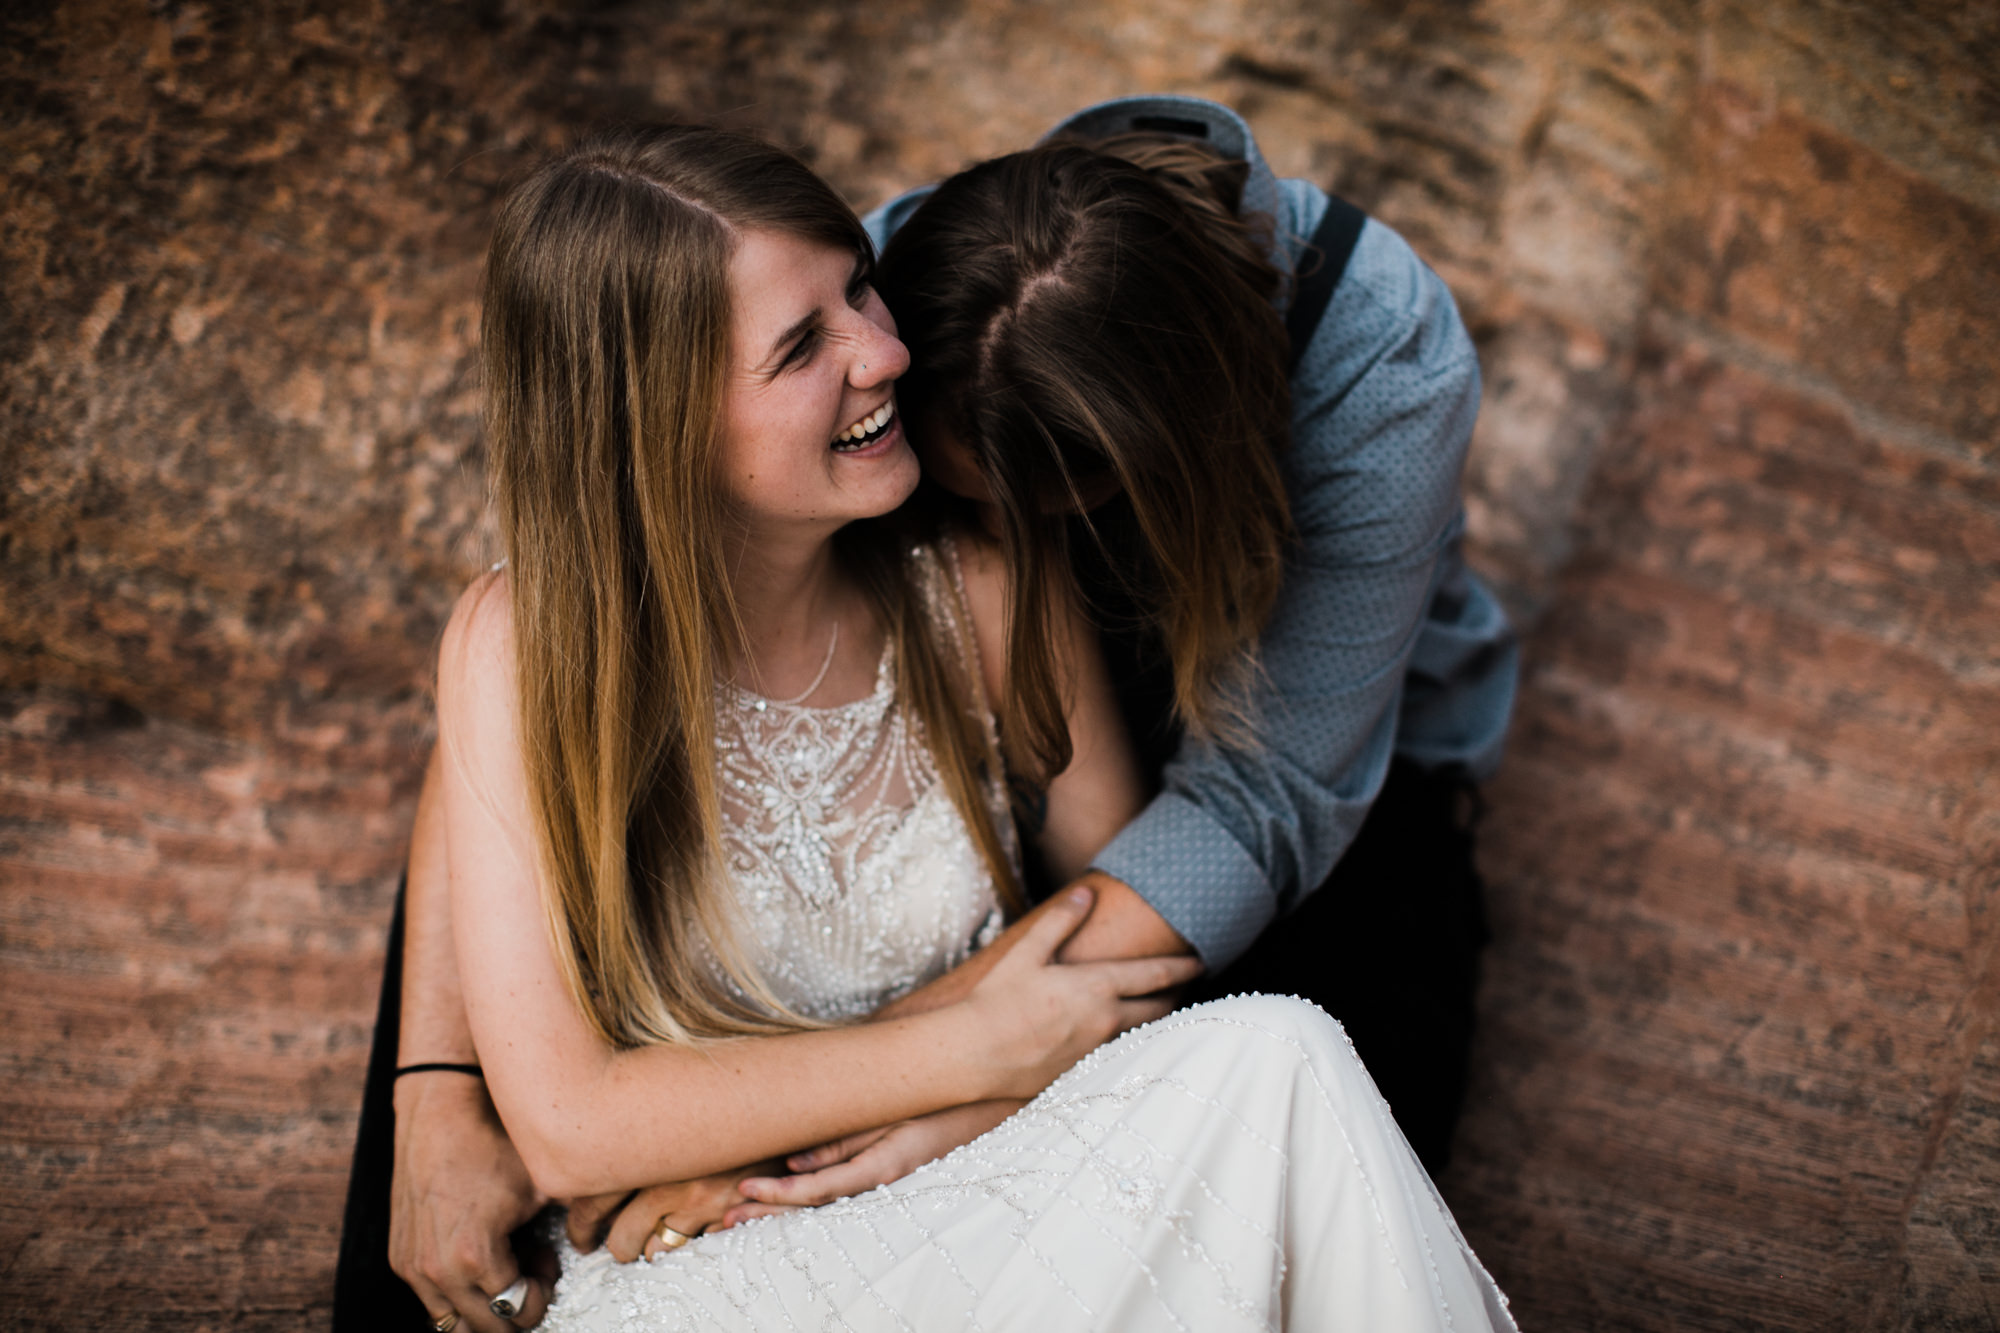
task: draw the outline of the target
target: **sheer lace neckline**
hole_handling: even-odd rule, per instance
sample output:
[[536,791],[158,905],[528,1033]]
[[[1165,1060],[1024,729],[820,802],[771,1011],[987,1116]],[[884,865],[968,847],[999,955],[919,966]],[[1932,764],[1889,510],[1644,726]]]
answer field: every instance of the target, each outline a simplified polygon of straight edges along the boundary
[[887,637],[876,667],[873,687],[869,693],[853,700],[837,704],[821,705],[769,698],[732,681],[721,683],[720,690],[732,706],[752,712],[782,715],[810,714],[833,715],[848,710],[856,710],[881,703],[894,688],[894,637]]
[[[734,935],[745,963],[778,1003],[795,1013],[831,1022],[861,1017],[949,969],[996,936],[1005,922],[994,878],[929,750],[921,717],[897,689],[897,644],[891,634],[877,665],[874,690],[861,699],[825,706],[770,700],[732,682],[717,682],[717,792],[722,814],[722,849],[737,916]],[[967,674],[977,671],[976,647],[949,551],[921,548],[910,553],[929,635]],[[1016,854],[998,767],[984,776],[986,811],[1010,858]],[[994,746],[989,715],[984,717],[988,747]]]

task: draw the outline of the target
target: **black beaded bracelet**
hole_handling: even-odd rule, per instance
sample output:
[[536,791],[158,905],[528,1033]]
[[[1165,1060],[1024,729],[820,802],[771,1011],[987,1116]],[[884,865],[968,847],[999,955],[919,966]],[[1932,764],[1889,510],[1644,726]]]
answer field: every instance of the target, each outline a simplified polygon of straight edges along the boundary
[[483,1068],[477,1064],[437,1062],[411,1064],[398,1068],[393,1078],[398,1079],[407,1074],[427,1072],[453,1072],[483,1078]]

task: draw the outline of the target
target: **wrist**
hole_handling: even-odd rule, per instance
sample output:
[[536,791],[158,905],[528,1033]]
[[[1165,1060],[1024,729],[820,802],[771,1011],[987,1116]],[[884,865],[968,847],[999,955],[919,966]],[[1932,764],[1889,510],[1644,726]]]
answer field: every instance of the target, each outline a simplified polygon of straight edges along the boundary
[[412,1070],[394,1080],[392,1101],[398,1115],[403,1116],[423,1106],[458,1106],[476,1108],[483,1114],[491,1105],[483,1078],[452,1069]]
[[939,1109],[1006,1096],[1004,1078],[1013,1057],[1002,1036],[1003,1024],[994,1023],[969,989],[967,993],[942,1006],[914,1016],[907,1021],[928,1027],[933,1034],[930,1044],[935,1054],[930,1066],[941,1078],[931,1098]]
[[1139,893],[1124,881],[1092,868],[1074,882],[1088,885],[1094,893],[1093,909],[1089,917],[1058,951],[1058,960],[1067,963],[1194,953],[1191,944]]

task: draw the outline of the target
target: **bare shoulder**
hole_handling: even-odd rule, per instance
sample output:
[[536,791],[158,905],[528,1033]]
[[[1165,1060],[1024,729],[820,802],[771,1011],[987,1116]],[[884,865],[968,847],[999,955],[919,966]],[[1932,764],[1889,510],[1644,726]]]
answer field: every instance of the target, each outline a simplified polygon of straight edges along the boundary
[[501,570],[485,573],[473,581],[458,598],[446,626],[440,647],[438,678],[441,705],[453,696],[479,697],[496,688],[507,688],[511,679],[513,659],[512,609],[507,572]]
[[965,589],[975,619],[990,616],[994,629],[1000,630],[1008,591],[1009,575],[1001,546],[985,534],[959,532],[953,534],[952,539]]
[[1008,653],[1006,626],[1009,574],[1002,548],[991,538],[981,533],[955,532],[952,539],[957,558],[988,699],[997,705],[1004,697]]

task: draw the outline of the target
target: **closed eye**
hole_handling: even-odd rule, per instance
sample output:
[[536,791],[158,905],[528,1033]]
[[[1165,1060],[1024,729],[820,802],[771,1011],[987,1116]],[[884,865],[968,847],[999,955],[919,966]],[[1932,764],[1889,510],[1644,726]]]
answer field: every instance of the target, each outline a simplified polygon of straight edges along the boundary
[[816,327],[808,329],[791,345],[780,364],[780,370],[809,363],[817,349],[820,341],[820,330]]
[[[770,373],[774,374],[809,363],[819,348],[824,331],[817,321],[817,315],[810,315],[793,327],[798,331]],[[858,257],[844,294],[850,306],[857,310],[863,309],[872,295],[872,267],[863,259]]]

